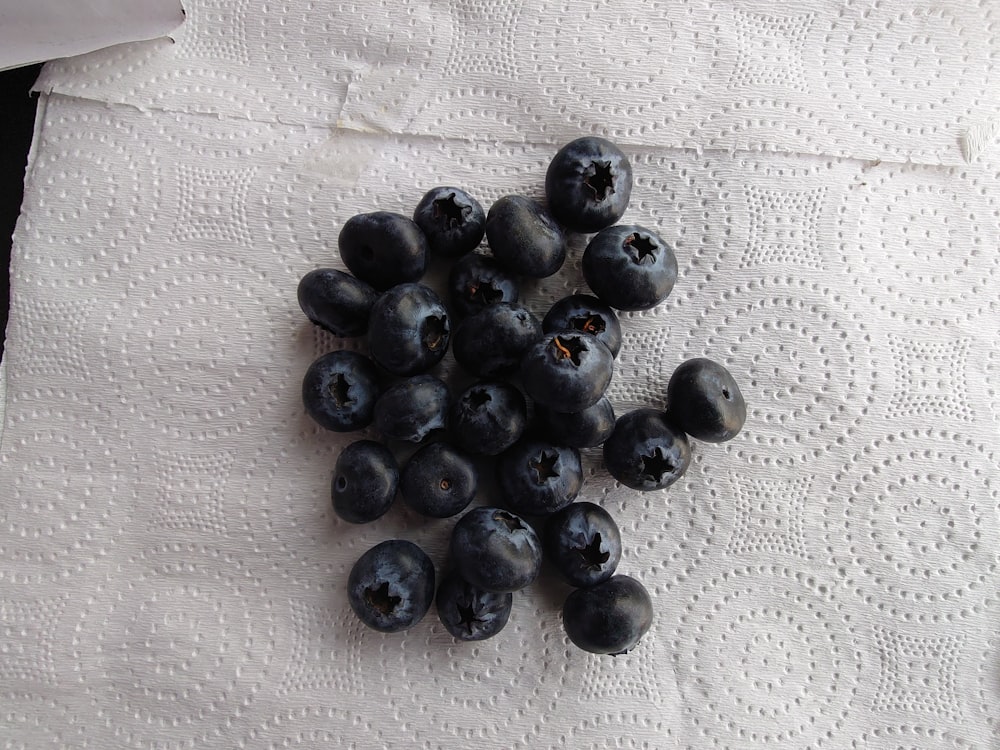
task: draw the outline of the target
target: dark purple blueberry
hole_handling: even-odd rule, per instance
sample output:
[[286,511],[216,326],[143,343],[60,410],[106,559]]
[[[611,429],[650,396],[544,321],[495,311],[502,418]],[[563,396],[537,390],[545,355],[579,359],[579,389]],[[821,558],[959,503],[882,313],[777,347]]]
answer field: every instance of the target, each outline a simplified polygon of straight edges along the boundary
[[582,488],[583,478],[579,452],[575,448],[554,445],[549,442],[526,437],[502,453],[496,461],[496,477],[504,505],[520,515],[543,516],[554,512],[573,502]]
[[501,198],[491,206],[487,217],[486,234],[492,254],[500,264],[515,274],[536,278],[548,277],[557,272],[565,261],[567,249],[565,236],[561,228],[540,203],[519,195],[509,195]]
[[467,455],[446,443],[438,442],[422,447],[411,456],[401,470],[399,490],[403,500],[412,508],[423,515],[438,518],[445,518],[458,514],[470,504],[476,494],[478,479],[475,465]]
[[606,345],[615,358],[621,348],[622,332],[619,320],[612,308],[591,295],[575,294],[563,298],[554,303],[542,321],[543,330],[547,333],[565,330],[574,330],[593,335]]
[[426,236],[431,252],[442,257],[457,258],[475,249],[485,236],[486,217],[482,206],[464,190],[452,187],[436,187],[427,192],[415,209],[413,220]]
[[383,444],[369,440],[359,440],[348,445],[338,456],[332,479],[332,504],[336,515],[351,523],[362,524],[376,520],[388,511],[394,499],[399,481],[399,468],[393,455]]
[[530,584],[538,575],[542,559],[541,543],[534,529],[523,519],[510,511],[493,507],[477,507],[463,515],[453,528],[450,544],[450,554],[454,566],[468,582],[487,591],[503,593],[516,591]]
[[424,439],[433,431],[445,428],[450,404],[450,396],[446,383],[431,375],[418,375],[390,387],[380,396],[375,405],[374,414],[375,427],[385,439],[418,442]]
[[705,358],[696,358],[684,362],[673,372],[667,388],[668,408],[668,418],[691,437],[708,442],[717,443],[727,441],[740,432],[746,420],[747,412],[745,400],[733,376],[723,365]]
[[368,344],[372,359],[390,373],[402,376],[409,376],[425,372],[441,361],[447,351],[451,333],[450,322],[444,305],[433,290],[423,284],[402,284],[383,293],[373,305],[369,322]]
[[378,290],[385,290],[397,285],[419,280],[426,270],[428,246],[427,239],[416,223],[401,214],[383,211],[355,215],[345,223],[340,232],[338,241],[341,258],[349,270],[358,278]]
[[421,548],[410,541],[395,539],[379,543],[364,553],[353,566],[348,578],[348,599],[353,610],[364,624],[378,631],[388,633],[402,631],[415,625],[423,618],[433,601],[435,589],[435,571],[431,560]]
[[297,290],[297,296],[300,307],[310,321],[337,336],[352,337],[363,335],[367,330],[370,311],[378,295],[371,286],[340,270],[329,268],[320,268],[309,272],[300,280]]
[[585,279],[591,290],[606,304],[619,310],[646,310],[658,305],[668,297],[677,279],[678,267],[673,248],[654,232],[638,225],[619,225],[605,229],[593,237],[584,252],[582,266]]
[[612,516],[600,506],[589,502],[574,502],[546,519],[543,537],[543,550],[546,557],[570,584],[579,587],[593,586],[612,577],[621,558],[622,550],[620,531]]
[[641,408],[619,417],[612,435],[604,442],[603,451],[606,468],[610,475],[623,484],[635,490],[648,491],[666,488],[679,479],[686,471],[691,459],[689,443],[685,433],[670,423],[663,412],[652,408]]
[[595,404],[601,399],[612,379],[614,358],[608,348],[593,336],[575,331],[561,331],[547,334],[527,351],[521,359],[520,373],[523,385],[528,396],[544,407],[561,412],[579,412]]
[[501,267],[494,259],[474,252],[462,258],[453,265],[449,277],[449,296],[454,309],[460,316],[470,316],[488,306],[506,302],[511,303],[518,301],[519,293],[516,277]]
[[546,175],[545,186],[549,209],[558,221],[573,231],[589,233],[608,227],[621,219],[628,205],[632,187],[632,170],[629,160],[617,146],[603,138],[589,136],[576,139],[561,148],[549,164]]
[[516,371],[525,352],[543,336],[540,322],[527,308],[515,303],[500,303],[485,308],[461,321],[456,329],[452,348],[456,361],[468,372],[479,377],[488,378],[510,374]]
[[492,637],[501,631],[508,622],[512,607],[513,597],[512,593],[497,593],[484,590],[463,579],[458,573],[453,571],[445,576],[439,586],[436,597],[436,605],[439,618],[447,631],[455,638],[462,641],[479,641]]
[[631,650],[651,627],[653,616],[652,600],[646,588],[636,579],[623,575],[616,575],[591,587],[577,589],[568,596],[563,607],[563,625],[570,640],[578,647],[591,653],[619,655]]
[[513,385],[502,381],[481,381],[470,386],[455,399],[450,415],[448,429],[453,441],[470,453],[493,456],[500,453],[515,443],[521,437],[527,425],[527,403],[520,390]]
[[536,404],[536,422],[544,434],[555,443],[580,448],[596,447],[602,444],[613,432],[615,425],[615,415],[613,406],[607,397],[602,397],[597,403],[579,412],[572,413],[556,412]]
[[379,374],[372,361],[363,355],[353,351],[339,350],[321,356],[312,363],[305,374],[302,385],[302,399],[307,412],[318,424],[326,429],[339,432],[348,432],[362,429],[371,424],[376,401],[380,394]]

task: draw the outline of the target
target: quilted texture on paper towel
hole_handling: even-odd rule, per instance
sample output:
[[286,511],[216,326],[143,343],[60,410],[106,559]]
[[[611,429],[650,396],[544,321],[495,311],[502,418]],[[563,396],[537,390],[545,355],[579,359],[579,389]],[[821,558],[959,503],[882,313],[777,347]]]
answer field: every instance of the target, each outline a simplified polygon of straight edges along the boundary
[[[364,0],[349,4],[192,0],[178,40],[131,45],[49,65],[42,76],[38,129],[14,246],[0,473],[0,736],[13,747],[248,748],[391,747],[746,748],[1000,749],[998,615],[1000,532],[996,438],[999,423],[1000,151],[989,134],[1000,112],[998,7],[988,2],[708,2]],[[408,215],[431,186],[460,185],[488,207],[517,184],[542,199],[546,166],[561,143],[592,132],[622,145],[636,175],[624,222],[654,228],[677,251],[677,287],[659,307],[621,315],[622,345],[608,395],[617,413],[664,404],[669,373],[686,358],[712,357],[736,375],[749,407],[745,430],[724,445],[698,444],[686,475],[669,489],[640,495],[606,477],[599,450],[583,449],[584,499],[609,510],[622,528],[621,566],[652,593],[654,622],[635,650],[614,659],[582,653],[564,636],[557,607],[569,590],[556,582],[516,594],[508,625],[490,641],[458,643],[432,615],[406,633],[380,634],[360,625],[347,603],[347,575],[361,552],[390,537],[415,541],[443,572],[452,519],[428,522],[401,502],[364,527],[338,519],[330,504],[331,470],[350,437],[319,430],[301,408],[300,376],[321,353],[362,344],[336,339],[306,321],[296,302],[297,281],[314,267],[346,268],[336,253],[336,234],[351,215],[378,210]],[[587,237],[574,235],[561,273],[525,284],[520,300],[541,320],[553,300],[586,290],[580,262]]]

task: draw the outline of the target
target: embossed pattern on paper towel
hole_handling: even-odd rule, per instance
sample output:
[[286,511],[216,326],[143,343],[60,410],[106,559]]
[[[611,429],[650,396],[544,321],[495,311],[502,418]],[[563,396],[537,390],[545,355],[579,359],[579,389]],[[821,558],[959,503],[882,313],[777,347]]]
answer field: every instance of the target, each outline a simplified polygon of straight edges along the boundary
[[[997,106],[995,6],[984,3],[645,3],[641,14],[601,0],[309,4],[193,1],[183,36],[50,65],[41,84],[60,93],[45,97],[14,252],[0,479],[0,735],[10,747],[249,748],[391,747],[600,748],[1000,748],[997,617],[1000,517],[998,490],[998,163],[959,167],[958,131]],[[517,597],[509,628],[484,644],[456,644],[431,615],[410,632],[388,636],[363,628],[348,610],[343,583],[352,563],[371,544],[396,535],[419,542],[443,570],[452,520],[430,523],[400,505],[374,524],[351,527],[329,508],[330,468],[348,437],[320,431],[302,411],[300,374],[321,351],[364,346],[316,331],[296,309],[295,284],[309,268],[336,265],[335,234],[350,215],[375,208],[408,212],[432,184],[462,184],[487,204],[516,189],[537,196],[556,141],[591,127],[623,138],[636,172],[628,220],[656,227],[678,250],[679,283],[657,309],[622,315],[625,342],[610,395],[619,411],[664,402],[666,377],[685,357],[713,356],[736,372],[750,406],[746,431],[726,445],[696,445],[691,470],[669,491],[637,494],[608,479],[598,451],[585,451],[585,497],[607,507],[623,527],[623,570],[643,580],[658,605],[653,629],[633,652],[610,660],[581,652],[564,638],[558,607],[569,589],[548,578]],[[585,240],[575,237],[566,269],[525,292],[536,313],[560,295],[584,289],[579,259]]]
[[[203,112],[265,120],[446,137],[559,142],[579,132],[597,131],[631,144],[709,149],[754,149],[961,165],[964,134],[993,132],[986,126],[1000,115],[1000,76],[996,75],[996,3],[978,0],[945,4],[896,0],[798,0],[778,6],[763,0],[647,2],[630,9],[609,0],[448,0],[372,0],[340,4],[195,0],[175,45],[156,42],[109,50],[47,66],[39,88],[174,111]],[[976,154],[990,147],[989,136],[978,137]]]

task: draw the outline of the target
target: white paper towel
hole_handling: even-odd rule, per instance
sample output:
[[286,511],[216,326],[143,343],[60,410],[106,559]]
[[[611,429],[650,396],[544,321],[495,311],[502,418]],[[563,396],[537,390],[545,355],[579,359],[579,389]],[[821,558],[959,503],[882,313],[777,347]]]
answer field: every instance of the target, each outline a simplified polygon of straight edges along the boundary
[[[344,3],[198,1],[177,44],[141,44],[48,66],[13,261],[5,420],[0,453],[0,739],[13,748],[628,747],[673,748],[1000,748],[998,622],[1000,515],[997,460],[999,167],[988,139],[966,165],[960,137],[998,113],[995,3],[618,3],[563,1]],[[638,494],[611,482],[591,450],[583,496],[608,508],[623,527],[622,571],[640,578],[655,596],[656,623],[635,651],[616,658],[588,656],[566,641],[558,613],[568,589],[547,577],[517,597],[508,629],[483,644],[456,644],[431,614],[408,633],[381,636],[357,623],[343,588],[350,566],[369,545],[397,535],[420,543],[442,570],[450,521],[424,520],[400,506],[368,526],[345,525],[330,512],[328,480],[338,450],[351,438],[317,430],[299,404],[300,377],[315,356],[336,346],[363,347],[316,333],[295,304],[297,279],[317,265],[337,265],[336,232],[353,213],[376,209],[409,212],[431,185],[462,184],[486,205],[508,191],[540,195],[546,164],[563,139],[593,130],[615,136],[631,156],[637,181],[626,220],[656,227],[676,247],[681,271],[674,294],[655,311],[623,315],[624,343],[611,393],[618,410],[660,403],[671,369],[692,355],[722,360],[739,380],[750,405],[746,431],[725,446],[697,445],[689,474],[667,492]],[[564,271],[525,289],[535,311],[582,285],[579,237]]]

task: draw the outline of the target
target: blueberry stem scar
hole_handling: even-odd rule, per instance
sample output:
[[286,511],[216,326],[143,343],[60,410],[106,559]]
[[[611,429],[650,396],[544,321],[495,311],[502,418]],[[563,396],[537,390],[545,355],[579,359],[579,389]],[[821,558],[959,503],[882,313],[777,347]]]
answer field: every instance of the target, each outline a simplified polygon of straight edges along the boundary
[[674,471],[675,467],[672,461],[664,455],[662,448],[658,447],[649,455],[641,456],[642,466],[642,475],[647,476],[655,482],[660,482],[664,474]]
[[536,476],[536,481],[541,484],[549,479],[558,477],[559,473],[555,466],[558,460],[558,454],[542,451],[538,457],[529,461],[529,466],[534,472]]
[[602,201],[614,192],[614,179],[610,163],[608,162],[598,162],[594,161],[589,170],[584,182],[593,192],[596,200]]
[[468,633],[471,635],[475,624],[484,622],[481,618],[476,617],[474,609],[472,605],[468,605],[456,604],[460,619],[460,624],[466,628]]
[[376,587],[369,587],[365,589],[364,594],[365,599],[368,604],[375,609],[386,615],[390,615],[401,600],[401,597],[390,595],[388,582],[382,582],[380,586]]
[[349,396],[350,384],[342,373],[337,373],[330,385],[329,390],[335,404],[339,408],[344,408],[353,403],[353,399]]
[[573,328],[588,333],[596,335],[605,331],[606,327],[604,319],[597,315],[590,315],[588,316],[582,316],[571,318],[569,321]]
[[472,407],[476,409],[482,408],[484,406],[492,400],[491,395],[485,390],[476,389],[470,392],[469,397],[469,402]]
[[638,264],[643,263],[647,258],[655,262],[657,245],[649,238],[634,232],[625,238],[624,243],[625,248],[629,253],[633,261]]
[[494,514],[494,519],[503,522],[508,528],[508,530],[513,531],[525,528],[518,517],[503,511],[499,511]]
[[447,197],[434,200],[433,205],[433,213],[436,218],[440,219],[446,228],[454,228],[463,224],[465,209],[456,202],[456,197],[455,193],[450,193]]
[[581,547],[577,547],[576,550],[580,555],[587,566],[597,568],[606,563],[610,556],[610,552],[602,550],[602,542],[600,533],[595,533],[593,539],[586,545]]
[[447,331],[447,327],[445,318],[438,316],[430,316],[424,319],[424,331],[423,340],[426,347],[433,352],[442,347]]
[[482,282],[468,286],[468,296],[470,300],[481,302],[488,305],[500,302],[503,298],[503,292],[497,289],[489,282]]
[[579,339],[569,338],[562,341],[557,335],[553,339],[553,344],[557,351],[556,355],[557,359],[570,359],[574,365],[580,366],[580,354],[587,349]]

